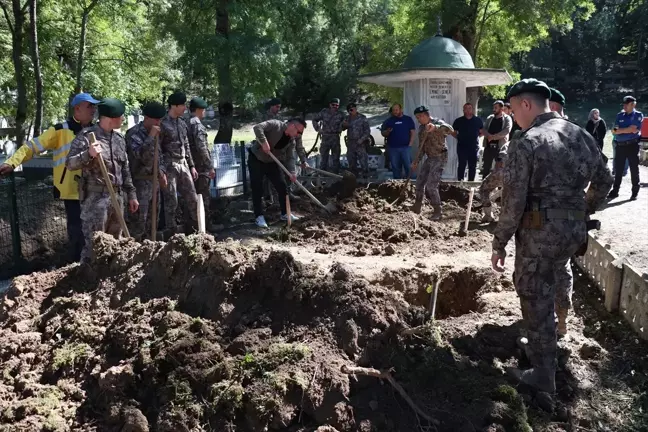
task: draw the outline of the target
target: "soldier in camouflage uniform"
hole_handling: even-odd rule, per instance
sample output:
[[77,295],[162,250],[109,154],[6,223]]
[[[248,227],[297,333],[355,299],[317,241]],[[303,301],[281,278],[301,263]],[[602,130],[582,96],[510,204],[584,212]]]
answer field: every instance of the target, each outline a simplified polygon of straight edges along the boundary
[[[344,114],[339,111],[340,100],[335,98],[330,101],[329,108],[319,112],[312,121],[315,131],[321,134],[320,154],[321,156],[321,169],[330,171],[336,173],[339,171],[340,156],[341,152],[340,139],[340,134],[342,130],[342,124],[344,120]],[[332,158],[329,164],[329,153]]]
[[511,237],[516,236],[514,283],[519,297],[528,340],[526,351],[533,368],[523,372],[515,369],[509,371],[522,382],[540,391],[551,393],[555,392],[555,377],[557,344],[554,312],[557,280],[556,271],[566,266],[569,259],[587,240],[586,218],[603,202],[612,183],[611,174],[603,162],[596,142],[587,132],[550,111],[548,98],[552,95],[547,84],[533,79],[526,79],[514,84],[508,95],[517,120],[524,132],[510,149],[508,161],[504,167],[503,180],[504,184],[501,215],[494,236],[491,264],[496,271],[504,271],[505,248]]
[[166,229],[172,232],[177,230],[176,214],[178,203],[177,193],[181,195],[185,204],[184,213],[188,214],[191,225],[189,231],[195,231],[197,227],[197,200],[195,188],[193,182],[198,179],[198,173],[195,168],[189,145],[187,125],[182,118],[185,109],[186,97],[184,93],[176,92],[168,97],[169,109],[167,115],[163,118],[161,123],[160,144],[162,152],[162,160],[166,170],[168,186],[164,192],[164,200]]
[[[66,161],[66,168],[71,171],[82,169],[79,181],[79,190],[82,226],[85,242],[81,255],[81,262],[90,262],[92,255],[92,234],[97,231],[105,232],[118,238],[121,233],[121,226],[119,222],[119,214],[123,214],[123,204],[122,191],[126,193],[130,212],[136,212],[139,205],[131,175],[124,137],[113,129],[119,129],[123,121],[124,104],[117,99],[107,98],[98,104],[99,123],[81,131],[72,142]],[[103,158],[110,180],[120,203],[120,209],[113,208],[109,191],[105,183],[98,157]],[[95,133],[96,143],[90,144],[89,133]]]
[[211,231],[214,229],[211,223],[210,206],[211,199],[210,190],[210,181],[215,178],[215,173],[214,166],[207,142],[207,131],[201,121],[204,116],[204,112],[208,105],[202,98],[196,97],[190,101],[190,107],[191,117],[187,120],[188,136],[192,158],[199,176],[195,183],[196,192],[202,195],[205,212],[206,230]]
[[262,121],[272,120],[274,119],[278,119],[278,114],[281,109],[281,103],[280,99],[276,98],[271,98],[267,104],[268,108],[262,115]]
[[364,177],[368,177],[368,165],[367,144],[370,138],[371,133],[369,124],[367,118],[358,112],[356,103],[351,103],[347,105],[347,111],[349,115],[344,121],[343,126],[347,131],[347,157],[350,171],[357,175],[357,163],[360,162],[362,173]]
[[[504,165],[508,157],[508,148],[511,143],[507,141],[500,149],[496,161],[495,169],[488,174],[483,180],[480,186],[479,191],[483,207],[483,212],[482,223],[490,223],[494,221],[492,214],[492,210],[491,193],[498,188],[502,188],[502,181]],[[513,138],[519,136],[519,133],[513,135]]]
[[412,210],[416,213],[420,213],[423,198],[427,193],[434,209],[431,220],[440,220],[442,216],[441,209],[441,201],[439,193],[439,185],[443,171],[448,159],[448,148],[446,144],[446,137],[453,132],[453,127],[439,119],[434,119],[430,117],[428,110],[425,106],[415,108],[414,113],[419,123],[419,144],[417,156],[412,165],[412,170],[416,170],[423,157],[427,156],[416,179],[416,200]]
[[[153,193],[153,170],[156,140],[160,132],[160,122],[166,113],[163,105],[156,102],[150,102],[143,106],[144,120],[127,131],[126,138],[126,143],[129,162],[134,184],[140,204],[138,211],[127,218],[128,227],[132,237],[139,241],[150,238],[152,219],[152,213],[151,209]],[[161,161],[161,153],[158,147],[158,174],[160,187],[165,188],[166,184],[165,168]]]

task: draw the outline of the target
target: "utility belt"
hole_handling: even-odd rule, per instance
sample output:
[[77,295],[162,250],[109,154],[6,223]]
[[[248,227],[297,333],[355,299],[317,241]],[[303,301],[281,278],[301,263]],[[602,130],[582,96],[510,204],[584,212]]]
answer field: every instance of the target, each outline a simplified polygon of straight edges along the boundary
[[624,147],[622,146],[638,145],[640,142],[641,140],[638,136],[638,138],[630,140],[624,141],[616,141],[616,146],[619,146]]
[[563,209],[544,209],[534,208],[534,209],[525,211],[522,220],[522,227],[529,229],[541,229],[544,225],[545,221],[552,220],[587,221],[587,214],[583,211]]
[[333,132],[335,133],[327,133],[321,132],[320,134],[323,136],[340,136],[341,133],[337,132],[338,133]]
[[132,179],[136,180],[147,180],[152,181],[153,179],[153,175],[140,175],[132,177],[134,178]]
[[[109,193],[109,190],[107,186],[98,184],[86,184],[84,189],[88,192],[105,193]],[[121,188],[120,186],[112,185],[113,190],[117,194],[121,193]]]

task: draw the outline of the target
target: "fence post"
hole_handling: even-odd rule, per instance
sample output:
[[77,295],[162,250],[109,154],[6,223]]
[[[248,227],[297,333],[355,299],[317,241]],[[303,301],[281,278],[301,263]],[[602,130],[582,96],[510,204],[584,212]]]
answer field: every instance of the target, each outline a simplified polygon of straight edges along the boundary
[[9,190],[10,222],[12,241],[12,248],[14,263],[14,265],[19,265],[22,260],[21,240],[20,235],[17,201],[16,184],[15,174],[12,172],[9,178]]
[[243,188],[243,194],[246,199],[248,194],[247,175],[247,169],[246,156],[245,141],[240,141],[239,146],[241,161],[242,178]]

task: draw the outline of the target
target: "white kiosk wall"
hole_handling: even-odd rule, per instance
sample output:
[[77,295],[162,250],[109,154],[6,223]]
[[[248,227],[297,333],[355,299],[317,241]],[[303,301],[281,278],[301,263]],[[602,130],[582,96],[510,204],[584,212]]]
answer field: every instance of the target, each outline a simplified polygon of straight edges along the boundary
[[[463,106],[466,96],[466,87],[464,81],[456,79],[425,78],[418,80],[405,82],[404,89],[404,114],[414,117],[413,111],[417,107],[423,105],[428,106],[431,116],[440,118],[450,124],[457,118],[463,115]],[[457,143],[454,137],[448,136],[447,143],[449,151],[447,164],[443,172],[442,179],[447,180],[457,180],[458,161],[456,149]],[[418,137],[412,149],[412,158],[414,158],[418,149]]]

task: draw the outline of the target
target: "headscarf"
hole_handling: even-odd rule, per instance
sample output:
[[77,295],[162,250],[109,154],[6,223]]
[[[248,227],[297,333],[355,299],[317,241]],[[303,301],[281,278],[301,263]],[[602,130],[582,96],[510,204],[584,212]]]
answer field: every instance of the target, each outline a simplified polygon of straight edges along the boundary
[[[592,122],[593,124],[592,134],[598,139],[598,126],[601,119],[600,113],[600,109],[595,108],[590,111],[588,118],[588,120]],[[599,117],[597,121],[594,117],[594,114],[597,110],[599,113]]]

